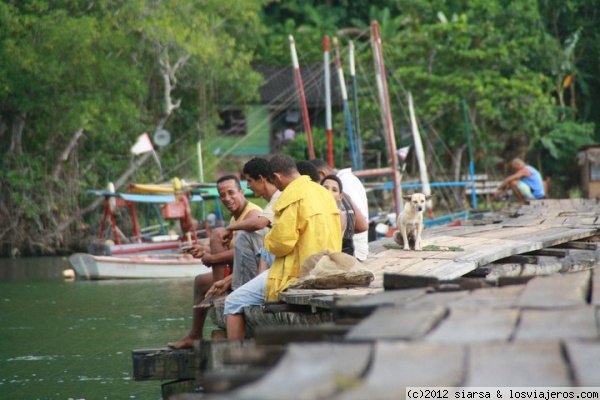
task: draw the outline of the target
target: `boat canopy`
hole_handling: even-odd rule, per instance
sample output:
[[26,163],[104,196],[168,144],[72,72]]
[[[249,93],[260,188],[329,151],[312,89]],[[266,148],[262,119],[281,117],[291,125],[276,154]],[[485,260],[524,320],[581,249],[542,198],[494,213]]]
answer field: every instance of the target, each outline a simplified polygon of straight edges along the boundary
[[[124,200],[133,202],[138,203],[168,203],[176,201],[174,194],[142,194],[122,193],[118,193],[109,191],[101,190],[88,190],[87,193],[89,194],[110,197],[120,198]],[[189,200],[191,202],[199,202],[204,201],[204,197],[200,194],[193,194]]]

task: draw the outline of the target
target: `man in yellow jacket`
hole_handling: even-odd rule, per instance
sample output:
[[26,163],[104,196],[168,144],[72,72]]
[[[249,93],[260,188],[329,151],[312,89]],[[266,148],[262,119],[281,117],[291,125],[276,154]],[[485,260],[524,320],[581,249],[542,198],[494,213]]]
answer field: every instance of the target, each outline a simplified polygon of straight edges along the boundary
[[276,257],[271,268],[237,289],[227,297],[225,304],[225,311],[227,322],[227,334],[229,339],[243,339],[245,335],[245,320],[242,308],[253,305],[260,305],[267,301],[277,301],[279,292],[283,291],[298,278],[300,267],[306,258],[327,249],[333,252],[341,251],[341,232],[339,212],[335,200],[329,191],[313,181],[307,176],[300,175],[292,158],[286,155],[277,154],[269,162],[273,174],[272,181],[282,194],[273,207],[275,215],[272,228],[265,238],[264,247]]

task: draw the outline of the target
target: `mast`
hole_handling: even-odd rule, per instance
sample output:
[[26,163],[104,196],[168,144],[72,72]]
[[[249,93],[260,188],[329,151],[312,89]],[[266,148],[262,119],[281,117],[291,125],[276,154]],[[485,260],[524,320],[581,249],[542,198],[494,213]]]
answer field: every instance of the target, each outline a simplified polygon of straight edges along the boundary
[[[422,185],[422,193],[426,195],[430,195],[431,191],[428,177],[427,166],[423,146],[416,119],[413,102],[412,95],[409,91],[408,96],[409,109],[412,132],[415,149],[419,165],[420,177]],[[432,217],[431,210],[431,200],[428,200],[427,205],[430,212],[430,217]]]
[[349,55],[350,73],[352,86],[353,98],[354,120],[354,132],[356,140],[357,152],[358,170],[363,170],[362,147],[360,132],[359,115],[358,108],[358,104],[357,85],[355,69],[354,46],[353,42],[351,40],[349,43]]
[[313,142],[310,123],[306,101],[299,65],[298,59],[296,51],[294,38],[291,34],[289,37],[292,58],[298,89],[302,111],[303,119],[308,141],[309,153],[309,158],[314,160],[315,156]]
[[350,151],[352,163],[352,167],[355,171],[357,167],[356,152],[354,142],[354,137],[351,118],[347,92],[341,61],[338,44],[337,38],[333,39],[336,57],[336,61],[338,76],[341,92],[344,109],[346,117],[350,148]]
[[397,167],[396,150],[396,145],[394,129],[390,111],[389,95],[388,94],[385,69],[383,59],[383,55],[378,23],[374,20],[371,24],[372,35],[372,43],[374,54],[375,70],[379,91],[382,110],[382,116],[387,135],[391,168],[391,173],[393,177],[394,197],[397,216],[399,215],[402,202],[400,193],[399,176],[399,172]]
[[329,36],[325,34],[323,43],[324,49],[324,64],[325,94],[326,116],[327,153],[327,157],[328,163],[331,168],[334,168],[333,149],[332,115],[331,104],[331,87],[329,55]]

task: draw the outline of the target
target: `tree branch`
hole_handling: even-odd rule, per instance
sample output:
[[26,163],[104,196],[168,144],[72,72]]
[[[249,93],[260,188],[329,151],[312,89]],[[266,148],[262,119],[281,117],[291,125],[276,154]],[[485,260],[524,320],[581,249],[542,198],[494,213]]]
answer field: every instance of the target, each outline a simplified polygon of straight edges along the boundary
[[54,179],[58,179],[59,176],[62,171],[64,164],[68,159],[71,153],[78,143],[78,141],[83,135],[83,127],[75,132],[71,140],[57,162],[52,175]]

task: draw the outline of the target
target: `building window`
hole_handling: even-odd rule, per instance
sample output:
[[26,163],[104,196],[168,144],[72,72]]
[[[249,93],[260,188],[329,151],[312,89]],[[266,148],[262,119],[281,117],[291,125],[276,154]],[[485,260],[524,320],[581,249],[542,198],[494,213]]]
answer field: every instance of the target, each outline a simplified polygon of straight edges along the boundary
[[247,131],[247,122],[245,118],[244,114],[242,110],[227,110],[219,112],[222,123],[218,127],[221,132],[222,136],[242,136],[246,135]]
[[590,163],[590,180],[593,181],[600,181],[600,164],[594,163]]

